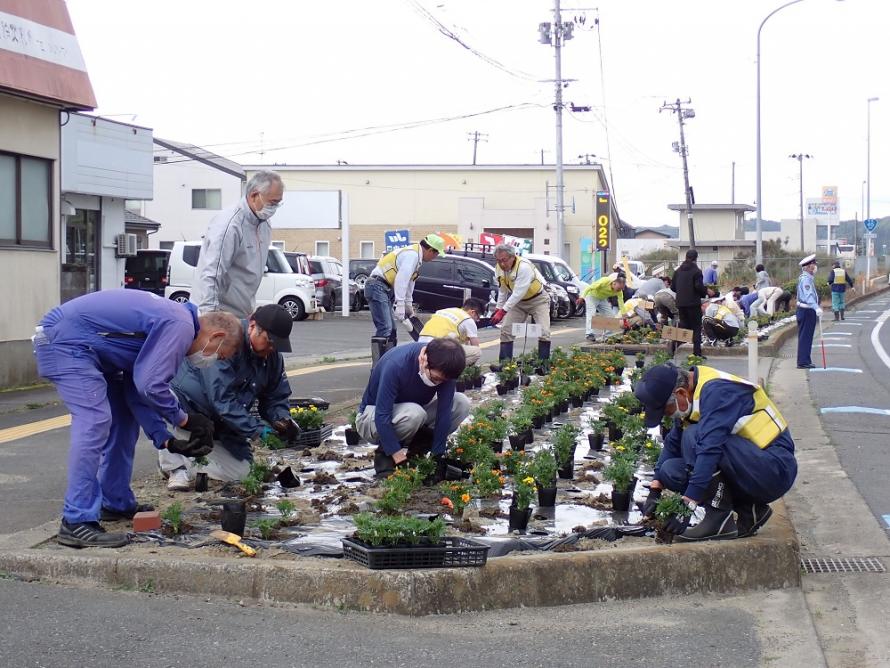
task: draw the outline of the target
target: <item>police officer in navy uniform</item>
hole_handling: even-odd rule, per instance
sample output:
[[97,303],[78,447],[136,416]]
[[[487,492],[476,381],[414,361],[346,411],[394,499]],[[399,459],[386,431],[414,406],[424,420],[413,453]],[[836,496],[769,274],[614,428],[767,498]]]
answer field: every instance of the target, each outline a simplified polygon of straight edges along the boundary
[[797,369],[810,369],[815,367],[811,359],[812,342],[817,321],[821,318],[822,314],[814,277],[817,267],[815,254],[811,254],[799,262],[802,271],[797,284],[797,304],[796,317],[798,328]]
[[689,520],[673,516],[664,529],[681,541],[696,541],[753,536],[772,514],[769,504],[783,496],[791,487],[797,475],[794,443],[784,418],[762,388],[743,379],[707,366],[692,367],[689,371],[668,364],[651,367],[633,390],[645,409],[645,423],[648,428],[657,427],[665,416],[674,418],[673,428],[666,437],[663,449],[655,468],[648,499],[643,507],[644,515],[652,515],[664,488],[681,494],[688,507],[703,516],[697,524],[689,527]]

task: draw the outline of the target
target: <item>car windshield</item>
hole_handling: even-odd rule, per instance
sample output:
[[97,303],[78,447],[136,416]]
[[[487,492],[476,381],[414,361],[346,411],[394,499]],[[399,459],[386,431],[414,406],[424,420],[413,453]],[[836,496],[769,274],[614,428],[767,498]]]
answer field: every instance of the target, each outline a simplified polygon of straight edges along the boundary
[[574,273],[567,265],[559,262],[553,262],[553,269],[558,280],[569,282],[576,280]]
[[317,260],[309,260],[310,269],[313,274],[323,274],[323,268],[321,262]]
[[292,273],[293,272],[282,251],[276,248],[270,248],[268,252],[266,264],[269,273]]

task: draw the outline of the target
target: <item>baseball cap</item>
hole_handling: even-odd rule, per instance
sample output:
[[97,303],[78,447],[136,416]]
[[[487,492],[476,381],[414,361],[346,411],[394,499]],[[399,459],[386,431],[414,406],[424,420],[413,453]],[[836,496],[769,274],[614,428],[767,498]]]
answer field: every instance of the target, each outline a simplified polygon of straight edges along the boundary
[[286,309],[277,304],[268,304],[258,308],[251,318],[255,323],[266,331],[273,345],[276,352],[292,352],[290,337],[293,323],[293,319]]
[[677,371],[676,367],[663,364],[650,368],[636,385],[634,392],[637,399],[642,403],[645,413],[645,427],[651,428],[659,425],[663,419],[665,406],[673,392],[677,379]]
[[431,248],[437,251],[440,255],[444,254],[445,250],[445,244],[443,238],[436,234],[429,234],[422,240]]

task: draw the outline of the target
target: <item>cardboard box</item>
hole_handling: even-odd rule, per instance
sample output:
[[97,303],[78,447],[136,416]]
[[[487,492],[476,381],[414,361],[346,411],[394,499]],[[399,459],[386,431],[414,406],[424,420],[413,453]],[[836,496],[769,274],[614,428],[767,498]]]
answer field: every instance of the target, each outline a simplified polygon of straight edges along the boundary
[[591,328],[596,331],[598,330],[617,331],[623,331],[624,329],[622,320],[614,317],[606,316],[598,316],[594,315],[590,319]]
[[688,343],[693,343],[693,332],[692,330],[668,326],[664,326],[661,331],[661,335],[663,339]]

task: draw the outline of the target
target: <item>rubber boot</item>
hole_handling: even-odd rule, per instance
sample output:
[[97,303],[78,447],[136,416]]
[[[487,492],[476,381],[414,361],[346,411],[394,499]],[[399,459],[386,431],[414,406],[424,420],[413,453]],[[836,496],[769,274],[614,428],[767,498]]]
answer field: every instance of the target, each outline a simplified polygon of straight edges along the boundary
[[840,312],[840,320],[845,320],[845,309],[841,309]]
[[422,425],[411,440],[407,445],[408,455],[409,459],[413,457],[423,457],[431,451],[433,443],[434,430],[425,425]]
[[375,476],[378,480],[385,479],[395,471],[395,464],[394,459],[390,456],[385,454],[381,446],[374,451],[374,460]]
[[742,538],[755,535],[759,529],[766,523],[771,516],[773,511],[768,504],[762,504],[744,503],[746,504],[736,505],[735,510],[738,517],[737,523],[738,527],[738,537]]
[[538,356],[541,361],[541,366],[539,370],[541,375],[545,375],[549,374],[550,368],[550,359],[551,341],[547,340],[538,340]]
[[[499,358],[499,362],[506,360],[511,360],[513,356],[513,348],[514,344],[512,341],[506,342],[500,342]],[[501,369],[501,364],[490,364],[490,369],[495,372],[499,372]]]
[[371,345],[372,369],[375,367],[380,358],[389,348],[389,339],[385,337],[375,337],[371,337]]
[[686,529],[683,534],[676,537],[677,541],[685,542],[711,540],[734,539],[739,535],[732,511],[733,503],[731,491],[725,481],[723,474],[718,472],[713,477],[700,506],[706,511],[700,523]]
[[834,311],[834,319],[835,321],[839,321],[840,319],[840,311]]

